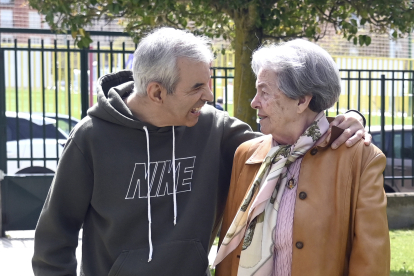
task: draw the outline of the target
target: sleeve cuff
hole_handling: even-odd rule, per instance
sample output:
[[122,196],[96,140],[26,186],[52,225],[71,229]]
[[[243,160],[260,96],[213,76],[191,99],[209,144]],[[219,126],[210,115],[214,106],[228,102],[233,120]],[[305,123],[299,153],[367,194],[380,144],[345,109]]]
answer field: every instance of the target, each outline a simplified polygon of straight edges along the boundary
[[360,111],[353,109],[351,109],[347,111],[346,110],[345,114],[350,112],[354,112],[358,114],[362,117],[363,121],[363,126],[366,127],[366,120],[363,114],[359,112]]

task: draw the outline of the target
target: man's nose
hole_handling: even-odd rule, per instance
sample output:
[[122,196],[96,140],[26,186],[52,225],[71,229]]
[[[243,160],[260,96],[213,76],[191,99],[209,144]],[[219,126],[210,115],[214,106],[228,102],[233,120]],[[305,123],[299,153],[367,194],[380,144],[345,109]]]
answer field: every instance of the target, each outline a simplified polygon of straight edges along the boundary
[[213,93],[209,87],[208,88],[205,92],[202,99],[205,101],[210,102],[214,101],[214,97]]

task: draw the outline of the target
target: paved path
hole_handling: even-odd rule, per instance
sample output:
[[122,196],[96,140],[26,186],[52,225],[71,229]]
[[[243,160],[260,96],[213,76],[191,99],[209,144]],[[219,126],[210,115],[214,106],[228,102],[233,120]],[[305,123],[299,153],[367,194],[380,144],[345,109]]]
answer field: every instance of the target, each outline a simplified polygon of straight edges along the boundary
[[[11,231],[6,233],[7,238],[0,238],[0,276],[33,276],[31,261],[34,249],[34,231]],[[209,261],[211,265],[214,260],[217,249],[214,245],[209,255]],[[80,260],[81,256],[81,248],[82,240],[79,238],[79,245],[76,252],[77,259]],[[78,276],[79,274],[79,266],[78,268]]]
[[[0,238],[0,276],[33,276],[31,264],[31,259],[33,255],[34,249],[34,231],[10,231],[6,233],[7,238]],[[79,260],[81,256],[80,246],[76,251],[76,255]],[[79,245],[81,245],[81,240],[79,240]],[[79,274],[79,268],[78,270],[78,276]]]

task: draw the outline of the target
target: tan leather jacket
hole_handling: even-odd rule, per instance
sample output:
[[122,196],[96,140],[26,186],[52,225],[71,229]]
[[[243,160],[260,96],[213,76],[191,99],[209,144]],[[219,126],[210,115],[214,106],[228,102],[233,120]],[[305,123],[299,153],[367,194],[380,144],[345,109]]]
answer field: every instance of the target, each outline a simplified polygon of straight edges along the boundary
[[[328,144],[314,147],[306,153],[301,165],[294,215],[292,249],[292,276],[333,276],[338,275],[389,276],[390,270],[390,249],[386,207],[386,198],[383,187],[383,178],[382,173],[385,167],[386,159],[382,152],[374,146],[365,146],[362,140],[349,149],[344,145],[333,151]],[[252,182],[260,166],[271,146],[272,139],[269,135],[242,143],[236,152],[233,165],[231,184],[227,201],[220,238],[221,242],[231,223],[249,186]],[[241,245],[222,261],[216,268],[216,276],[232,276],[237,274]]]

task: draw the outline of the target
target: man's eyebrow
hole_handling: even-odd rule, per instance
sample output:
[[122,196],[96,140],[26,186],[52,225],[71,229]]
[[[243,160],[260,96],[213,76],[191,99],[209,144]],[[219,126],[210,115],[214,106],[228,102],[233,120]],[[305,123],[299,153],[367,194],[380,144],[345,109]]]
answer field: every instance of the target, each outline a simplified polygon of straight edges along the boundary
[[196,89],[204,85],[204,83],[197,83],[193,85],[191,89]]

